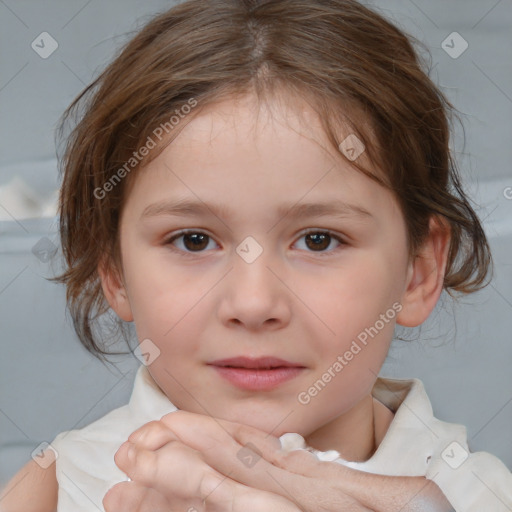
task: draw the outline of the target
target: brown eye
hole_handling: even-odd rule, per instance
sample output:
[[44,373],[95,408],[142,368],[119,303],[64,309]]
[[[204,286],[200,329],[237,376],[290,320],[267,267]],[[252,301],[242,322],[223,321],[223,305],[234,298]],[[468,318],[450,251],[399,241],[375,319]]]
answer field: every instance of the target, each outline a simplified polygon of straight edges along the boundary
[[194,233],[192,234],[187,234],[183,235],[184,246],[189,250],[194,251],[199,251],[204,249],[208,244],[209,239],[208,235],[203,234],[199,233]]
[[[310,252],[313,252],[329,254],[337,249],[344,244],[344,241],[339,237],[328,231],[310,231],[303,234],[297,243],[300,249]],[[338,245],[333,246],[333,242]]]
[[167,241],[166,244],[175,246],[177,250],[185,253],[198,252],[203,252],[213,241],[209,235],[201,232],[189,231],[191,232],[182,232],[174,236]]
[[315,251],[318,250],[324,250],[330,245],[331,239],[330,235],[327,233],[315,233],[306,235],[306,245],[311,249]]

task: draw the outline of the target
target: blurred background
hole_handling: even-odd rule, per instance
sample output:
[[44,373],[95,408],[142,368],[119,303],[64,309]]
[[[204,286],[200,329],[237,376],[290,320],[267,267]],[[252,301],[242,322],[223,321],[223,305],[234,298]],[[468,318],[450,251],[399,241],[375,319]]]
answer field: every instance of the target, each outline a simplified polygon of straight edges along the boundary
[[[60,260],[56,213],[56,196],[59,183],[55,147],[55,130],[59,116],[79,92],[92,81],[126,41],[155,14],[169,8],[173,2],[161,0],[112,0],[104,3],[97,0],[0,0],[0,255],[0,487],[7,482],[42,442],[50,442],[58,432],[82,427],[128,401],[138,360],[132,355],[115,359],[116,367],[102,365],[82,348],[74,333],[65,306],[65,288],[45,280],[59,270]],[[453,144],[467,188],[476,204],[494,253],[497,273],[488,288],[455,304],[450,299],[442,300],[428,322],[420,329],[406,332],[412,342],[395,341],[381,375],[402,378],[417,377],[423,380],[438,419],[467,425],[470,449],[492,452],[512,468],[512,241],[512,29],[512,0],[384,0],[366,2],[427,45],[431,54],[431,76],[462,114],[466,138],[457,124]]]

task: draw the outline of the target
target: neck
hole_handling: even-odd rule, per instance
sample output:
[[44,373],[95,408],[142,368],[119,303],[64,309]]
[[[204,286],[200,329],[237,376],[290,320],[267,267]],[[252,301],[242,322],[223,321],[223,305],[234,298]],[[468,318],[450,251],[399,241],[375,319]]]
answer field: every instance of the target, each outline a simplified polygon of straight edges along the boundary
[[[382,431],[382,424],[377,429],[375,424],[376,412],[373,397],[369,394],[351,409],[312,433],[305,440],[309,446],[320,451],[335,450],[339,452],[341,457],[349,461],[360,462],[369,459],[375,451],[380,440],[376,435],[376,430]],[[379,411],[376,415],[380,417],[383,414]]]

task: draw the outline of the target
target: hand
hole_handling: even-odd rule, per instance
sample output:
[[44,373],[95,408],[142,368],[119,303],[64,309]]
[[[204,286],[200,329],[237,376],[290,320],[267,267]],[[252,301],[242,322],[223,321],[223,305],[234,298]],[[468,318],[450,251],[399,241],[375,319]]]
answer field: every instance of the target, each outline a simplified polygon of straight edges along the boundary
[[[182,442],[164,423],[170,419],[170,414],[161,420],[148,423],[133,433],[128,439],[134,443],[125,442],[115,455],[115,463],[133,480],[114,485],[105,496],[103,502],[106,512],[168,512],[176,510],[191,512],[223,512],[227,510],[234,512],[271,510],[278,512],[301,512],[294,504],[283,497],[263,490],[250,488],[220,473],[207,464],[202,453]],[[181,412],[177,413],[183,420],[183,428],[192,420],[205,417],[199,415]],[[224,436],[223,443],[234,440],[223,431]],[[206,433],[203,442],[209,438]],[[202,445],[203,449],[207,450],[208,446]]]
[[[304,451],[282,452],[278,439],[255,428],[182,411],[165,415],[160,421],[153,421],[135,431],[116,453],[115,462],[133,481],[121,483],[113,487],[105,497],[104,504],[107,512],[182,510],[192,512],[233,510],[256,511],[264,510],[313,512],[349,510],[386,512],[411,510],[421,504],[423,510],[443,511],[452,509],[435,484],[419,477],[391,477],[369,474],[347,468],[339,464],[318,461],[314,455]],[[255,447],[261,454],[252,454],[251,447]]]

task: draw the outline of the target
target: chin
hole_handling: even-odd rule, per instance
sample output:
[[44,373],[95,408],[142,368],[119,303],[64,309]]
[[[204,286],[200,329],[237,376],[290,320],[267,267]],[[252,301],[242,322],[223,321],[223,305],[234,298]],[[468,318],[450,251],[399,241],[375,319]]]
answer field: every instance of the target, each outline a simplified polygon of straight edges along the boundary
[[237,410],[235,406],[219,417],[225,420],[242,424],[255,428],[275,437],[280,437],[282,434],[290,432],[299,433],[305,428],[302,423],[302,428],[298,427],[301,423],[293,412],[285,414],[283,414],[284,407],[277,410],[267,410],[263,412],[263,406],[257,410],[245,411]]

